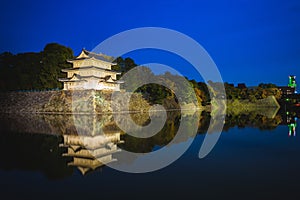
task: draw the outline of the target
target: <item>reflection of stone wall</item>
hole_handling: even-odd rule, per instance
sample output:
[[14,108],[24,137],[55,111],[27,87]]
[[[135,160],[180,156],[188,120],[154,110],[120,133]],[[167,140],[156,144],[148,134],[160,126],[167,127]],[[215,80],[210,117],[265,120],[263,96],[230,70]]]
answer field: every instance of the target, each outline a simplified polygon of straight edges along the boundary
[[[63,135],[87,135],[110,134],[116,132],[116,130],[120,131],[120,130],[115,122],[112,114],[101,115],[89,114],[47,114],[11,114],[6,114],[0,113],[0,132],[4,132],[11,131],[15,132],[32,133]],[[122,114],[123,118],[128,118],[132,117],[137,119],[133,119],[140,124],[145,124],[149,119],[148,113],[138,113],[128,114]]]
[[[107,91],[83,90],[77,91],[55,91],[33,92],[20,92],[0,93],[0,113],[108,113],[112,112],[111,103],[111,92]],[[131,99],[131,103],[130,108],[126,108],[121,102],[117,107],[116,111],[124,112],[128,111],[132,111],[145,112],[149,109],[149,103],[139,94],[133,94]],[[121,96],[127,96],[132,94],[125,92],[121,92]]]
[[56,132],[50,124],[45,120],[44,116],[31,114],[30,115],[26,114],[2,114],[4,113],[0,114],[0,132],[14,132],[29,133],[50,134],[57,134]]

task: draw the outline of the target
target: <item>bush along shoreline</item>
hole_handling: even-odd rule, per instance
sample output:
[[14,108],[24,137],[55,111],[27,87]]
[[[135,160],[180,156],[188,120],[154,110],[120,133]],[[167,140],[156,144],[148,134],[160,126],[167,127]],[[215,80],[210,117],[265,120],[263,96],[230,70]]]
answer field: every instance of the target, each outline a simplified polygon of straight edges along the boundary
[[[123,97],[127,96],[127,97],[131,96],[129,106],[125,105],[123,101],[118,101],[113,110],[111,103],[112,92],[110,91],[84,90],[70,91],[59,90],[61,91],[20,92],[8,92],[0,94],[0,113],[45,113],[74,114],[76,113],[80,114],[91,113],[102,114],[116,112],[148,112],[151,106],[149,100],[145,99],[141,93],[116,92]],[[274,96],[270,96],[266,98],[258,100],[254,102],[247,100],[240,100],[236,99],[232,100],[227,100],[227,112],[236,113],[247,112],[253,110],[272,107],[275,108],[279,108],[280,106]],[[162,103],[166,110],[178,110],[181,108],[175,100],[170,98],[164,100]],[[198,106],[194,105],[185,106],[181,109],[197,109],[210,111],[210,106],[202,106],[199,104]]]

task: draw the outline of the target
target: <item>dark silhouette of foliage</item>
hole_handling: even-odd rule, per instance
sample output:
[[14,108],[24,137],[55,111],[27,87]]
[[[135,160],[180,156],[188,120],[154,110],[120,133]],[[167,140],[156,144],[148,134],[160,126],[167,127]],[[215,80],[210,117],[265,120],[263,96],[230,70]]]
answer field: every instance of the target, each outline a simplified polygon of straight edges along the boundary
[[65,73],[64,75],[61,71],[61,69],[68,68],[72,67],[72,65],[66,62],[69,59],[73,58],[73,53],[72,49],[63,46],[55,43],[51,43],[46,45],[43,51],[42,53],[41,51],[42,56],[41,63],[41,69],[39,78],[43,89],[60,88],[62,88],[62,83],[58,82],[58,78],[65,77]]
[[73,58],[73,53],[72,49],[63,46],[55,43],[51,43],[46,45],[43,51],[38,53],[21,53],[14,55],[8,52],[5,52],[0,55],[0,91],[25,90],[42,90],[49,89],[62,88],[61,84],[57,78],[65,76],[61,72],[61,68],[66,68],[71,66],[65,61],[68,59]]
[[[42,52],[36,53],[21,53],[14,55],[8,52],[0,53],[0,91],[25,90],[37,90],[62,89],[62,83],[57,79],[66,76],[60,69],[70,68],[72,64],[65,62],[69,59],[73,58],[73,53],[72,49],[56,43],[51,43],[46,45]],[[149,84],[136,88],[136,92],[142,93],[151,103],[169,104],[173,106],[179,101],[190,103],[192,98],[192,93],[188,90],[182,90],[182,88],[186,89],[192,87],[196,95],[199,104],[206,105],[210,104],[211,98],[225,98],[225,95],[221,93],[222,83],[208,81],[208,84],[185,78],[189,81],[189,85],[183,85],[187,83],[182,83],[177,92],[183,91],[183,95],[179,94],[182,98],[178,100],[173,91],[159,84]],[[262,83],[253,88],[241,88],[235,87],[231,84],[225,83],[226,98],[229,100],[242,99],[246,99],[252,102],[273,95],[279,100],[282,94],[276,85],[269,83],[268,84]],[[174,86],[176,81],[179,77],[168,72],[161,75],[154,75],[150,68],[143,66],[141,73],[136,79],[124,83],[125,86],[136,87],[138,83],[137,80],[146,77],[150,78],[156,76],[169,84]],[[127,72],[137,66],[138,66],[132,58],[117,57],[114,62],[118,64],[112,67],[113,70],[118,71],[122,73],[118,79]],[[147,73],[147,76],[143,76],[143,73]]]

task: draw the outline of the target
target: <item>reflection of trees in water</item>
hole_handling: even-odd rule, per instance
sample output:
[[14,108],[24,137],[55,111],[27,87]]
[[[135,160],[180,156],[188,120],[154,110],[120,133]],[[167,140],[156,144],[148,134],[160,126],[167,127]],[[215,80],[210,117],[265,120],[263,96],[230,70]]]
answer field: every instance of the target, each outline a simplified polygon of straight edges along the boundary
[[203,111],[200,116],[199,124],[198,129],[198,133],[201,134],[206,133],[208,129],[210,123],[211,117],[209,112],[207,112]]
[[[36,116],[30,118],[31,122],[24,120],[24,116],[17,120],[19,125],[15,127],[9,125],[13,125],[13,116],[9,121],[5,121],[6,125],[4,129],[1,123],[2,132],[0,135],[0,148],[3,153],[0,163],[0,168],[7,170],[20,170],[40,171],[45,174],[49,179],[60,178],[72,175],[74,167],[67,167],[70,158],[61,156],[67,150],[59,147],[63,139],[62,135],[75,135],[79,133],[82,135],[96,135],[100,133],[111,134],[117,131],[120,131],[115,123],[112,115],[79,115],[75,116],[69,115],[45,115],[40,117]],[[189,127],[194,127],[199,121],[198,134],[203,134],[207,132],[211,118],[210,113],[202,111],[199,118],[196,113],[183,115],[179,112],[167,112],[167,120],[162,130],[152,137],[145,139],[137,138],[121,132],[121,140],[125,140],[123,144],[117,145],[123,149],[134,152],[149,152],[167,145],[176,135],[181,121],[181,117],[188,121],[185,128],[186,132],[178,141],[183,142],[192,137]],[[281,124],[286,124],[286,112],[280,112],[272,118],[253,112],[236,115],[230,114],[226,115],[223,131],[227,131],[236,126],[240,128],[251,127],[255,127],[261,130],[269,130],[274,129]],[[140,114],[131,114],[131,116],[136,123],[143,125],[150,123],[149,117],[148,113]],[[289,115],[297,116],[300,112],[294,112],[290,111]],[[10,126],[14,130],[9,130]],[[41,134],[37,134],[39,130]],[[19,127],[20,130],[15,129]]]
[[[124,144],[121,144],[120,147],[128,151],[135,152],[142,152],[140,153],[150,152],[153,150],[154,146],[163,146],[167,144],[173,139],[176,134],[177,133],[180,122],[180,118],[181,116],[180,112],[168,112],[167,115],[167,120],[164,127],[163,128],[160,132],[151,137],[147,138],[139,138],[126,134],[122,135],[121,139],[125,141]],[[134,119],[137,117],[133,117]]]
[[282,121],[282,117],[279,115],[277,115],[273,118],[269,118],[263,115],[258,114],[254,112],[252,112],[252,113],[236,115],[227,115],[226,118],[225,124],[223,130],[226,131],[236,126],[240,128],[251,127],[255,127],[260,129],[261,130],[271,130],[276,128]]
[[139,138],[126,134],[122,135],[122,140],[126,141],[120,147],[128,151],[135,152],[144,153],[153,151],[154,147],[158,149],[168,144],[176,135],[178,131],[180,125],[183,120],[185,121],[183,130],[185,130],[184,134],[179,135],[178,141],[183,142],[193,136],[193,130],[192,132],[193,127],[197,126],[198,121],[197,121],[199,113],[194,113],[185,115],[181,115],[180,111],[167,112],[167,119],[164,126],[158,133],[151,137],[147,138]]
[[64,150],[61,148],[59,148],[59,144],[62,140],[61,136],[38,134],[21,133],[13,132],[2,132],[0,135],[0,151],[2,152],[2,156],[0,160],[0,168],[6,170],[20,170],[39,171],[46,175],[50,179],[54,179],[66,177],[72,175],[74,169],[69,167],[66,164],[68,158],[65,158],[61,156]]
[[[120,145],[121,148],[128,151],[145,153],[153,151],[153,149],[160,148],[168,144],[175,136],[179,128],[181,115],[180,112],[167,112],[167,120],[164,127],[160,132],[153,136],[148,138],[138,138],[127,134],[123,134],[120,138],[126,142]],[[226,115],[225,120],[225,124],[223,128],[224,131],[229,131],[230,128],[236,127],[236,126],[240,128],[251,127],[259,128],[261,130],[270,130],[275,129],[278,125],[282,123],[282,116],[279,114],[272,118],[259,114],[256,112],[251,112],[246,114],[232,115]],[[205,134],[207,131],[210,124],[211,117],[209,112],[202,111],[200,115],[199,120],[198,130],[198,134]],[[187,115],[188,119],[191,128],[193,126],[194,120],[198,118],[192,115]],[[185,141],[189,138],[189,134],[187,133],[184,138],[181,138],[181,142]],[[143,125],[149,123],[149,119],[148,121]],[[138,119],[138,117],[131,117]]]

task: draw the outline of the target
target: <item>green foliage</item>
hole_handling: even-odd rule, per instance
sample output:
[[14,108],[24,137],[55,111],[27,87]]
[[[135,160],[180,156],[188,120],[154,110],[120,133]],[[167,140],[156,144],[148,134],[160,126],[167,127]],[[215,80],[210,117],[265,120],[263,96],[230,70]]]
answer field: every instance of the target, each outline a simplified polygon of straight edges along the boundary
[[263,88],[264,89],[271,88],[275,88],[278,87],[274,84],[270,83],[266,84],[265,83],[261,83],[257,86]]
[[[147,76],[141,74],[135,79],[129,81],[124,83],[124,86],[129,86],[135,88],[138,84],[138,80],[142,77],[151,77],[155,76],[166,81],[168,85],[172,85],[178,93],[177,95],[183,97],[183,99],[177,99],[174,93],[175,92],[161,85],[155,84],[148,84],[138,88],[136,92],[142,93],[147,100],[154,104],[157,103],[162,104],[167,99],[173,99],[173,102],[178,102],[178,100],[185,102],[190,102],[192,98],[192,93],[193,91],[196,95],[198,102],[204,106],[210,104],[211,98],[224,98],[225,96],[222,92],[223,85],[226,93],[226,98],[230,100],[239,99],[245,100],[247,99],[251,102],[256,102],[257,100],[266,98],[269,96],[274,95],[277,99],[281,99],[281,94],[277,86],[270,83],[266,84],[262,83],[256,88],[239,88],[235,87],[231,84],[214,82],[210,81],[206,84],[202,82],[198,82],[194,80],[189,80],[190,85],[183,85],[186,83],[181,83],[181,88],[176,88],[175,80],[180,78],[168,72],[162,75],[154,75],[148,67],[144,67],[143,72],[147,74]],[[120,57],[116,59],[117,65],[113,67],[114,70],[122,72],[122,75],[137,66],[137,65],[132,59],[128,58],[124,59]],[[192,87],[195,91],[186,90],[186,89]],[[181,91],[184,94],[180,94]]]
[[118,65],[112,66],[112,70],[121,72],[122,73],[121,76],[125,73],[132,69],[133,68],[137,66],[137,65],[134,61],[133,59],[129,58],[122,59],[124,58],[121,57],[117,57],[119,58],[116,58],[114,62],[118,63],[116,64]]
[[201,92],[201,94],[197,95],[201,98],[202,102],[202,105],[206,105],[210,103],[211,99],[207,85],[203,82],[198,82],[198,88]]
[[42,56],[41,65],[41,70],[39,78],[43,89],[60,88],[62,88],[62,84],[57,79],[65,76],[65,74],[62,74],[61,69],[67,68],[71,68],[71,64],[67,63],[66,60],[69,59],[73,58],[73,53],[72,49],[63,46],[55,43],[51,43],[46,45],[43,52],[41,52]]
[[[152,71],[147,67],[142,67],[137,77],[126,82],[122,85],[126,88],[130,87],[136,89],[136,92],[142,93],[151,103],[166,103],[166,99],[171,101],[167,104],[173,105],[178,101],[190,103],[193,99],[195,93],[198,101],[203,105],[210,104],[211,98],[225,98],[225,96],[222,92],[222,87],[225,86],[226,96],[229,100],[239,99],[248,99],[251,103],[272,95],[279,99],[281,98],[281,93],[276,85],[269,83],[268,84],[262,83],[254,88],[239,88],[235,87],[231,84],[225,83],[226,84],[209,81],[207,84],[193,80],[188,80],[189,84],[182,80],[180,84],[175,84],[181,77],[167,72],[161,75],[154,75]],[[60,70],[71,67],[71,64],[65,61],[74,57],[72,49],[56,43],[51,43],[46,45],[42,52],[36,53],[21,53],[16,55],[6,52],[0,54],[0,91],[21,90],[41,90],[58,88],[62,88],[62,84],[57,79],[66,76]],[[114,61],[118,64],[112,67],[113,70],[121,72],[121,76],[132,69],[137,66],[133,59],[119,57]],[[167,88],[159,84],[149,84],[139,87],[139,79],[154,78],[164,82],[172,88]],[[193,91],[188,89],[193,87]],[[179,95],[181,99],[177,99]]]
[[55,43],[52,43],[45,46],[44,51],[37,53],[22,53],[15,55],[8,52],[2,53],[0,56],[0,91],[23,90],[43,90],[48,89],[61,88],[61,84],[57,79],[64,76],[63,75],[60,70],[64,68],[70,67],[70,65],[66,63],[66,59],[69,59],[73,57],[73,52],[71,49]]
[[[274,95],[277,100],[281,98],[281,93],[277,86],[275,84],[271,84],[271,83],[267,84],[261,83],[258,87],[250,88],[238,88],[233,86],[233,84],[224,83],[225,90],[226,94],[226,98],[229,100],[233,100],[237,99],[242,100],[250,100],[251,102],[255,102],[260,99],[264,99],[268,97]],[[210,89],[212,92],[213,97],[218,98],[219,94],[219,89],[222,83],[215,83],[211,81],[208,81],[210,87],[211,85]]]
[[0,56],[0,90],[5,91],[9,90],[32,89],[36,88],[39,84],[37,77],[38,77],[40,70],[40,54],[36,53],[23,53],[15,55],[8,53],[2,53]]

